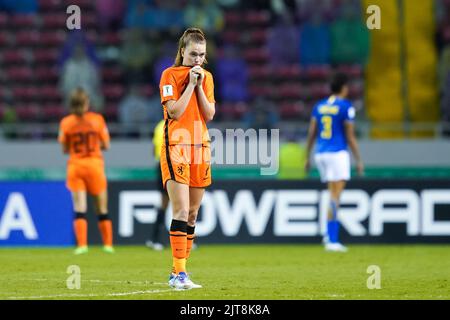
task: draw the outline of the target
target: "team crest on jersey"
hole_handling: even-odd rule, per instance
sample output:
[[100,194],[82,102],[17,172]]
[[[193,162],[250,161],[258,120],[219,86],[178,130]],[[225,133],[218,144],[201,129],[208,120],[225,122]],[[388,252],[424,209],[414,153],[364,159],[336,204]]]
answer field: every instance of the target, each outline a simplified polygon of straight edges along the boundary
[[183,175],[184,173],[184,167],[182,166],[178,166],[177,168],[177,172],[179,175]]

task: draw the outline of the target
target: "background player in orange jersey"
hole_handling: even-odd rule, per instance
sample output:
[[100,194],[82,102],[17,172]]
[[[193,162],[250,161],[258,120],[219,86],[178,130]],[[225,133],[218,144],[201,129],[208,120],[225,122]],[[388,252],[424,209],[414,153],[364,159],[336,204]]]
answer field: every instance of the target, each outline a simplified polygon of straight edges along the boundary
[[71,114],[61,120],[58,139],[65,154],[69,154],[67,169],[67,180],[66,184],[72,195],[75,214],[74,229],[77,242],[77,247],[74,254],[88,253],[87,238],[87,222],[86,218],[87,206],[87,193],[91,194],[94,198],[95,209],[98,216],[98,226],[102,236],[104,252],[114,253],[113,242],[112,223],[108,215],[107,200],[107,182],[104,169],[102,150],[107,150],[110,145],[110,141],[108,129],[102,116],[93,112],[88,112],[89,106],[89,99],[85,91],[81,88],[74,90],[70,97],[70,108]]
[[192,282],[186,272],[186,261],[190,255],[194,239],[195,224],[205,188],[211,184],[210,157],[211,159],[210,142],[206,122],[212,120],[215,113],[214,84],[212,74],[202,68],[206,62],[206,39],[204,33],[198,28],[189,28],[183,34],[179,41],[178,50],[174,65],[163,71],[160,82],[160,90],[161,100],[164,110],[164,138],[161,150],[161,170],[163,178],[163,185],[167,189],[172,206],[173,214],[170,229],[170,241],[173,258],[173,269],[169,279],[169,285],[178,289],[189,289],[202,287]]

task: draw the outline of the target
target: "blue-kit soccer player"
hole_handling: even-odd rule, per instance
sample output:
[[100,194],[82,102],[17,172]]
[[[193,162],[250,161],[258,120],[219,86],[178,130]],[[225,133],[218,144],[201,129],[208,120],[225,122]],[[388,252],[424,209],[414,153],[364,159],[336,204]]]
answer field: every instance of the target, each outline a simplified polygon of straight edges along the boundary
[[354,131],[355,110],[351,103],[347,98],[349,92],[348,83],[348,79],[346,75],[339,73],[332,78],[331,87],[332,95],[316,104],[313,110],[308,133],[307,146],[307,159],[305,165],[305,170],[309,171],[310,167],[310,154],[315,141],[316,143],[314,160],[319,171],[322,182],[327,183],[330,196],[327,219],[327,229],[324,238],[325,249],[328,251],[343,252],[347,252],[347,248],[339,242],[339,226],[338,213],[340,201],[340,196],[348,180],[350,180],[350,156],[348,150],[349,146],[355,159],[358,174],[362,176],[364,172],[364,166],[360,154]]

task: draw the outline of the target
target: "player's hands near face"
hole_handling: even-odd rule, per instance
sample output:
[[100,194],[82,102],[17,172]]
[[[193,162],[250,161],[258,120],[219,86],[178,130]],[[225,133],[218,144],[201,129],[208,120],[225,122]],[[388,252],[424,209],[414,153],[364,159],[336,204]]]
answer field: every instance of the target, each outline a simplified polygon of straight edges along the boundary
[[364,168],[365,170],[363,162],[361,160],[357,162],[357,172],[360,177],[364,176]]
[[192,68],[191,68],[189,72],[189,80],[190,84],[191,84],[195,86],[197,85],[200,75],[198,71],[195,69],[194,68],[196,67]]
[[205,74],[203,68],[199,66],[196,66],[191,69],[191,70],[199,75],[198,76],[197,86],[201,86],[205,77]]

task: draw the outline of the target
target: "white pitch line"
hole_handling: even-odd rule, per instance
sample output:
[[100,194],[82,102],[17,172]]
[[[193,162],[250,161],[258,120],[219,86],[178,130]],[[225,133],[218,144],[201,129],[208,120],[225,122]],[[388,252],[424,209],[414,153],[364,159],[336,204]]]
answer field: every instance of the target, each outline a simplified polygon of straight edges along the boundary
[[[167,282],[162,282],[164,283],[158,282],[145,281],[131,280],[101,280],[91,279],[83,280],[84,279],[80,280],[83,282],[104,283],[117,283],[128,284],[149,285],[167,285]],[[59,279],[17,279],[11,281],[27,281],[46,282],[50,281],[54,282],[58,282],[65,281],[65,279],[57,280]]]
[[9,297],[6,298],[9,299],[16,300],[33,299],[37,299],[56,298],[60,298],[67,297],[65,298],[76,297],[80,298],[83,297],[93,297],[106,296],[110,297],[119,296],[136,295],[145,294],[153,294],[166,292],[173,291],[173,289],[169,289],[161,290],[158,289],[156,290],[135,291],[131,292],[111,293],[107,294],[63,294],[51,295],[33,296],[13,297],[15,296]]

